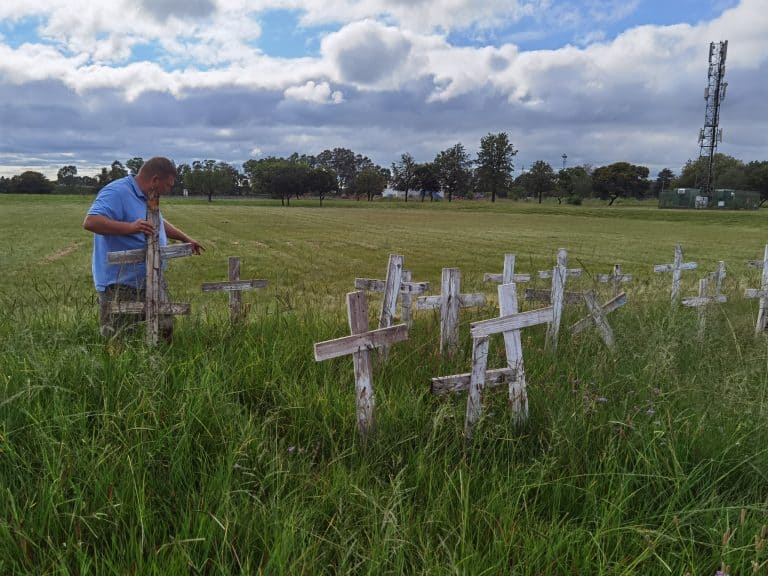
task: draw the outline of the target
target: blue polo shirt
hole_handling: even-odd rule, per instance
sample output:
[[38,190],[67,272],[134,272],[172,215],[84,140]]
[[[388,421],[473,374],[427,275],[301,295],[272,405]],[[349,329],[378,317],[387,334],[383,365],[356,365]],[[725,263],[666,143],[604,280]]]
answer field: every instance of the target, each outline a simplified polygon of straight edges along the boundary
[[[106,235],[94,234],[94,244],[92,262],[92,274],[97,291],[102,292],[111,284],[121,284],[139,288],[144,288],[146,274],[144,262],[129,264],[108,264],[107,253],[112,252],[146,248],[147,244],[146,236],[142,233],[127,235]],[[136,183],[134,177],[130,175],[110,183],[100,190],[88,211],[88,215],[99,215],[122,222],[133,222],[139,219],[145,219],[147,215],[146,197]],[[160,246],[166,246],[168,243],[161,214],[159,236]]]

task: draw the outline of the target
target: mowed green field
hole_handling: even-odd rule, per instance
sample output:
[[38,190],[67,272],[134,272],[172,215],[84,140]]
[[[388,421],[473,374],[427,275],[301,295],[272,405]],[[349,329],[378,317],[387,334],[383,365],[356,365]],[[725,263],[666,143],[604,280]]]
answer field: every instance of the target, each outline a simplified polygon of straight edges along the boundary
[[[91,237],[80,225],[91,198],[0,196],[0,574],[661,574],[768,573],[767,336],[753,336],[758,303],[741,298],[745,287],[759,287],[760,272],[746,267],[746,259],[759,259],[768,240],[766,212],[663,211],[642,203],[572,206],[510,202],[403,203],[338,201],[280,206],[271,202],[163,199],[163,215],[208,247],[203,256],[172,261],[167,276],[174,301],[192,303],[191,317],[177,320],[174,344],[149,350],[139,335],[108,343],[99,337],[90,272]],[[516,427],[503,390],[486,390],[485,413],[469,446],[462,436],[466,397],[438,398],[430,394],[430,377],[470,370],[469,322],[496,316],[495,287],[482,284],[483,272],[501,272],[504,253],[515,253],[521,274],[552,268],[558,247],[569,249],[569,265],[586,270],[568,289],[587,289],[616,262],[635,279],[626,287],[630,304],[610,316],[619,349],[610,355],[594,332],[571,338],[565,327],[585,314],[579,306],[567,310],[557,351],[545,348],[543,326],[524,331],[523,340],[530,404],[530,420]],[[460,267],[464,291],[485,291],[489,305],[462,313],[460,353],[452,360],[439,357],[439,315],[418,312],[408,341],[393,346],[387,363],[375,362],[377,432],[364,445],[356,435],[352,362],[347,357],[316,364],[312,344],[348,334],[345,300],[357,277],[382,278],[390,253],[402,254],[415,280],[439,285],[441,267]],[[652,273],[653,264],[671,263],[676,242],[701,269],[684,273],[683,294],[694,295],[699,277],[725,260],[728,303],[709,312],[705,337],[697,338],[697,312],[668,305],[671,276]],[[200,283],[226,279],[228,255],[242,258],[242,278],[266,278],[269,288],[242,296],[249,309],[246,323],[229,324],[226,295],[201,293]],[[490,367],[501,367],[504,359],[501,339],[492,341]],[[376,319],[381,298],[370,296],[371,325]]]

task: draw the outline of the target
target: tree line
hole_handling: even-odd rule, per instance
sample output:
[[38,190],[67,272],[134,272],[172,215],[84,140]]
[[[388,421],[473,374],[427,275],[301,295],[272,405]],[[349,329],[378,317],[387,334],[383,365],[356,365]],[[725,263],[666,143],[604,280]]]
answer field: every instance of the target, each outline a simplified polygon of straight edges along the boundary
[[[315,156],[295,153],[288,157],[270,157],[247,160],[240,169],[230,163],[209,159],[177,164],[178,177],[172,194],[205,195],[210,202],[216,196],[260,196],[280,199],[282,204],[289,204],[292,198],[317,197],[321,203],[328,196],[371,200],[383,194],[387,188],[400,192],[406,203],[410,198],[422,201],[487,198],[494,202],[497,198],[532,199],[542,202],[544,198],[556,198],[559,203],[580,204],[584,198],[600,198],[612,204],[619,198],[652,198],[671,188],[694,188],[704,168],[704,159],[688,160],[677,176],[669,167],[660,171],[655,180],[650,180],[648,167],[620,161],[604,166],[579,165],[556,170],[544,160],[538,160],[514,177],[514,159],[518,152],[504,132],[483,136],[476,156],[472,158],[460,142],[438,153],[432,161],[419,163],[407,151],[388,167],[379,166],[369,158],[346,148],[327,149]],[[93,193],[110,182],[130,174],[137,174],[143,163],[143,158],[135,157],[123,163],[117,160],[94,176],[79,175],[76,165],[67,165],[59,169],[56,180],[52,181],[39,172],[29,171],[10,178],[0,177],[0,193]],[[763,202],[768,201],[768,161],[745,162],[719,152],[715,157],[717,188],[759,191]]]

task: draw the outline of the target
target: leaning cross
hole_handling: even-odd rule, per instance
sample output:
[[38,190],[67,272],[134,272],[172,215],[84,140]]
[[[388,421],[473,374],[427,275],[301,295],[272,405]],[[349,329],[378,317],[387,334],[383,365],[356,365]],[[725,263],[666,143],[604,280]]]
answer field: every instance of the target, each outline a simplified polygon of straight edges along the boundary
[[368,331],[368,307],[364,291],[347,293],[348,316],[351,336],[314,344],[314,354],[316,362],[352,354],[356,386],[356,407],[358,431],[364,440],[375,427],[373,377],[370,350],[406,340],[408,336],[408,327],[404,324]]
[[760,334],[765,330],[768,323],[768,245],[766,245],[764,251],[764,257],[762,261],[751,261],[750,265],[757,268],[762,268],[762,272],[761,285],[760,289],[747,289],[745,292],[745,298],[759,298],[759,309],[756,327],[756,334]]
[[546,300],[551,302],[554,309],[554,318],[549,326],[547,334],[547,345],[556,348],[563,308],[565,302],[577,302],[582,300],[584,293],[565,293],[565,287],[566,277],[581,277],[582,269],[567,269],[567,250],[560,248],[557,255],[556,265],[552,271],[539,271],[538,276],[543,279],[552,278],[551,290],[531,289],[525,289],[525,300]]
[[416,310],[440,309],[441,317],[441,339],[440,348],[441,354],[453,355],[458,348],[459,314],[461,308],[483,306],[487,302],[483,293],[460,294],[461,274],[459,268],[442,268],[441,292],[440,296],[424,296],[416,299]]
[[597,274],[597,281],[601,283],[608,283],[612,284],[614,297],[618,296],[620,292],[620,284],[627,283],[632,281],[632,275],[628,274],[622,274],[621,268],[621,264],[614,264],[612,274]]
[[[525,378],[522,360],[522,350],[519,331],[524,328],[544,323],[551,323],[554,319],[554,306],[542,309],[519,313],[512,313],[493,319],[472,323],[469,328],[473,341],[472,362],[464,434],[467,440],[471,439],[474,428],[482,413],[482,394],[484,389],[488,355],[489,337],[494,334],[504,333],[508,366],[515,372],[515,380],[509,384],[510,404],[518,419],[525,418],[527,411],[527,398],[525,388]],[[515,302],[511,297],[515,289],[514,283],[500,287],[499,294],[504,311],[516,309]]]
[[675,245],[675,258],[673,264],[655,265],[654,272],[673,272],[672,281],[671,299],[674,303],[679,297],[681,275],[683,270],[693,270],[699,266],[696,262],[683,263],[683,249],[681,244]]
[[499,284],[520,283],[529,282],[531,278],[529,274],[515,274],[515,254],[505,254],[503,272],[502,274],[492,273],[485,273],[483,278],[484,282],[490,282]]
[[725,303],[728,298],[724,295],[718,294],[714,296],[709,296],[708,278],[701,278],[699,281],[699,288],[697,297],[686,298],[681,301],[683,305],[689,307],[694,307],[698,309],[698,315],[699,337],[703,336],[705,328],[706,312],[706,306],[716,303]]
[[615,349],[615,341],[613,332],[607,320],[607,315],[627,303],[626,293],[621,293],[601,306],[598,301],[594,290],[589,290],[583,296],[589,312],[589,316],[573,324],[570,328],[572,334],[577,334],[583,331],[593,324],[597,328],[607,347],[612,351]]
[[146,321],[146,337],[149,345],[156,346],[159,341],[159,323],[161,315],[182,315],[189,314],[190,308],[189,304],[172,304],[161,300],[162,270],[161,259],[181,257],[193,255],[193,248],[189,243],[160,247],[159,236],[160,223],[159,210],[159,194],[150,192],[147,196],[147,221],[153,226],[153,233],[147,235],[147,248],[107,253],[109,264],[124,264],[144,261],[146,266],[145,295],[145,302],[112,302],[108,311],[113,313],[134,314],[144,314]]
[[384,299],[378,327],[386,327],[392,324],[395,314],[395,309],[398,293],[401,300],[401,321],[409,326],[411,325],[412,296],[425,293],[430,289],[430,282],[411,282],[412,272],[403,268],[403,256],[390,254],[386,280],[355,278],[355,289],[360,290],[365,290],[378,293],[384,293]]
[[229,293],[229,300],[230,316],[233,322],[242,319],[241,292],[247,290],[251,290],[259,288],[264,288],[268,285],[266,280],[240,280],[240,257],[229,257],[228,264],[229,280],[225,282],[211,282],[202,284],[202,292],[225,291]]

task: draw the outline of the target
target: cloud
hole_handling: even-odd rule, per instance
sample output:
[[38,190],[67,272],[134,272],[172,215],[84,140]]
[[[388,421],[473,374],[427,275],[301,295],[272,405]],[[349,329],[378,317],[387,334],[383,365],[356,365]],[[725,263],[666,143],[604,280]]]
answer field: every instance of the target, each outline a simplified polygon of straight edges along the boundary
[[286,98],[299,101],[323,104],[331,103],[338,104],[344,102],[343,94],[339,91],[332,91],[330,85],[326,82],[319,82],[309,81],[301,86],[295,86],[287,88],[284,93]]
[[140,3],[142,8],[149,13],[158,18],[165,21],[172,17],[184,19],[189,18],[201,18],[209,16],[215,11],[215,6],[211,0],[141,0]]

